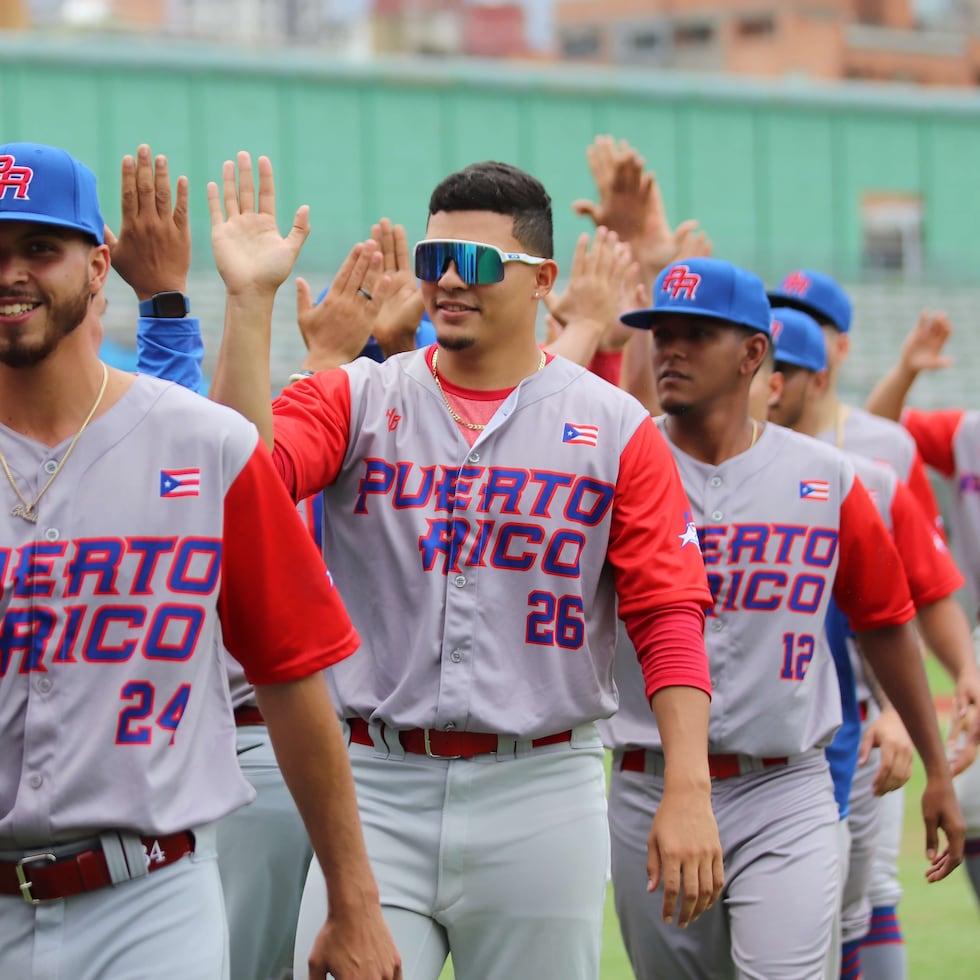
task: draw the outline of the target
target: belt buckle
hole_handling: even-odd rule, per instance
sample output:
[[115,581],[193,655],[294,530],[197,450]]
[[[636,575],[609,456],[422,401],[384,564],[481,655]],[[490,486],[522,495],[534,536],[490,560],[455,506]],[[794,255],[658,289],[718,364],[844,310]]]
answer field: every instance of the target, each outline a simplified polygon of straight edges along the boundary
[[443,755],[433,752],[430,739],[430,729],[426,728],[423,730],[425,754],[429,757],[434,759],[451,760],[461,759],[463,755]]
[[27,904],[36,906],[42,903],[45,899],[36,899],[31,893],[33,882],[27,879],[24,869],[25,865],[42,861],[56,862],[57,858],[53,853],[40,853],[24,856],[16,863],[15,870],[22,897]]

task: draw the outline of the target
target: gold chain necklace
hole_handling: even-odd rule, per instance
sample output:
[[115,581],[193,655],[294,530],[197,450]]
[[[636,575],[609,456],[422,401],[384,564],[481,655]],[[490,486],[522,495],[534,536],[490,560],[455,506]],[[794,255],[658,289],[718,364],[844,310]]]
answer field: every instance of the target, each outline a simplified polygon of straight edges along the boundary
[[753,448],[757,441],[760,429],[759,425],[755,419],[750,419],[752,427],[752,435],[749,449]]
[[0,450],[0,463],[8,481],[20,502],[11,509],[10,515],[22,518],[31,523],[37,523],[38,517],[36,508],[41,498],[58,476],[86,428],[89,424],[102,401],[107,386],[108,370],[106,364],[102,362],[102,381],[96,399],[79,429],[72,439],[65,453],[33,501],[29,503],[18,487],[4,455]]
[[[481,431],[486,429],[487,424],[472,423],[461,418],[453,408],[443,388],[437,369],[437,362],[439,351],[438,346],[433,353],[432,364],[432,374],[436,385],[441,395],[448,412],[455,422],[473,431]],[[540,372],[546,364],[546,354],[542,349],[536,372]]]

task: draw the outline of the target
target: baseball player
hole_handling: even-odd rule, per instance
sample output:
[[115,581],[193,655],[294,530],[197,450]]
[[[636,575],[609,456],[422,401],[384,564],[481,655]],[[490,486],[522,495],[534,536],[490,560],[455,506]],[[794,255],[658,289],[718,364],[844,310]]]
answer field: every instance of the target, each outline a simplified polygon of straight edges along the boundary
[[[977,411],[951,410],[927,411],[903,408],[906,397],[919,372],[947,367],[952,362],[941,355],[952,330],[945,315],[925,312],[903,343],[898,363],[882,379],[868,398],[867,408],[888,418],[901,420],[913,437],[927,464],[943,475],[952,485],[952,529],[954,546],[965,570],[972,594],[980,597],[980,508],[977,504],[978,481],[976,475],[980,470],[977,451],[980,415]],[[975,763],[955,781],[956,790],[967,819],[966,865],[975,892],[980,900],[980,764]],[[980,742],[980,722],[974,713],[967,738]],[[980,632],[974,630],[975,650],[980,658]],[[968,706],[958,697],[957,712],[965,712]]]
[[[239,662],[225,651],[223,658],[228,679],[236,729],[236,754],[243,775],[255,791],[255,800],[229,814],[216,825],[217,858],[228,925],[231,980],[265,980],[291,968],[300,898],[312,854],[309,838],[283,777],[253,688]],[[145,144],[122,162],[122,224],[118,238],[107,232],[113,267],[133,288],[141,304],[137,334],[137,371],[173,380],[196,392],[200,388],[203,347],[199,320],[190,316],[185,284],[190,263],[191,244],[187,213],[187,178],[177,179],[177,200],[172,212],[167,159],[160,154],[154,158]]]
[[[602,727],[613,752],[610,822],[616,907],[633,967],[639,977],[692,977],[823,978],[838,895],[837,813],[823,749],[840,723],[840,696],[823,633],[824,618],[831,593],[859,628],[871,662],[893,664],[886,683],[925,761],[929,782],[924,798],[930,879],[945,877],[962,859],[962,827],[913,635],[906,624],[913,614],[907,591],[896,590],[885,569],[900,567],[896,551],[852,467],[841,454],[781,428],[756,422],[748,414],[749,384],[768,347],[770,312],[762,280],[728,263],[710,258],[669,264],[654,283],[654,307],[625,315],[624,322],[653,332],[653,374],[665,416],[657,420],[672,448],[692,508],[691,543],[700,540],[714,598],[705,633],[714,690],[709,737],[713,805],[724,847],[727,881],[721,902],[683,932],[666,930],[644,900],[645,883],[635,870],[644,835],[636,814],[657,806],[663,784],[662,736],[653,722],[637,711],[629,650],[616,657],[616,677],[623,695],[619,713]],[[945,827],[947,848],[937,850],[936,826]]]
[[[868,488],[897,546],[924,637],[956,682],[961,696],[972,702],[980,689],[980,680],[973,662],[968,623],[954,596],[964,582],[941,537],[891,469],[850,453],[860,479]],[[863,766],[855,771],[856,754],[851,755],[839,732],[827,752],[840,801],[854,777],[856,805],[848,817],[852,838],[844,896],[844,949],[842,977],[858,977],[862,971],[861,941],[867,931],[868,899],[878,815],[875,798],[906,781],[911,761],[910,750],[901,751],[907,739],[890,708],[879,716],[875,705],[861,701],[863,721],[871,720],[864,733]],[[815,406],[827,382],[824,337],[818,324],[804,313],[785,307],[774,311],[773,330],[776,337],[776,368],[781,377],[780,393],[768,410],[770,419],[812,436],[817,432]],[[852,662],[841,665],[852,676],[861,669],[849,630],[843,631]],[[875,741],[880,747],[880,757],[868,758],[868,748]],[[953,767],[954,774],[969,761],[963,752]],[[845,698],[854,690],[841,683]]]
[[[353,652],[357,637],[304,529],[248,423],[175,385],[109,369],[97,359],[99,299],[110,265],[92,172],[60,148],[17,142],[0,147],[0,454],[7,503],[0,509],[2,592],[0,627],[0,733],[5,749],[0,771],[0,938],[5,977],[227,977],[227,938],[214,847],[214,822],[251,798],[238,770],[220,641],[239,658],[253,683],[331,887],[331,913],[311,956],[311,975],[398,977],[398,956],[382,921],[360,831],[348,765],[320,671]],[[281,610],[292,609],[297,619],[284,630]]]
[[[710,808],[705,754],[708,702],[701,607],[709,598],[699,553],[683,546],[687,505],[665,444],[637,402],[577,366],[541,352],[534,336],[538,300],[555,282],[549,196],[534,177],[503,163],[476,164],[445,179],[432,194],[426,240],[415,246],[415,269],[439,340],[436,347],[395,356],[378,365],[364,358],[289,386],[269,410],[267,311],[306,234],[306,210],[300,209],[286,240],[274,228],[271,164],[260,157],[257,215],[251,161],[238,154],[239,187],[233,164],[225,164],[222,189],[209,186],[216,260],[232,301],[213,392],[255,419],[293,496],[324,494],[324,550],[364,640],[354,670],[330,675],[334,701],[345,720],[368,849],[386,912],[409,976],[435,979],[450,952],[457,978],[597,978],[608,852],[602,745],[594,722],[614,710],[615,599],[642,659],[645,687],[665,733],[672,775],[642,865],[665,884],[664,914],[688,923],[712,901],[721,884],[720,852]],[[605,244],[589,251],[596,320],[607,321],[619,298],[601,286],[611,256]],[[372,309],[381,275],[364,255],[341,286]],[[323,899],[317,873],[312,870],[297,935]]]
[[[921,458],[911,437],[898,424],[841,402],[837,395],[837,378],[849,352],[852,309],[849,297],[840,285],[829,276],[809,270],[797,270],[787,275],[769,295],[774,308],[789,306],[811,314],[824,329],[828,359],[827,384],[812,406],[819,439],[890,466],[915,497],[941,534],[941,517]],[[870,793],[870,780],[859,781],[852,789],[852,848],[856,843],[857,815],[862,807],[879,813],[870,815],[863,825],[876,834],[874,866],[868,894],[853,915],[853,930],[860,933],[867,921],[861,964],[867,980],[894,980],[905,975],[904,945],[896,913],[901,896],[897,867],[904,797],[900,791],[878,800]],[[937,653],[951,669],[970,665],[964,630],[949,632],[945,627],[943,610],[956,614],[955,602],[937,608],[928,603],[920,617],[920,624],[930,631],[930,643],[937,639],[943,649]],[[870,701],[871,690],[858,664],[857,673],[860,699]],[[845,928],[851,918],[845,909]]]

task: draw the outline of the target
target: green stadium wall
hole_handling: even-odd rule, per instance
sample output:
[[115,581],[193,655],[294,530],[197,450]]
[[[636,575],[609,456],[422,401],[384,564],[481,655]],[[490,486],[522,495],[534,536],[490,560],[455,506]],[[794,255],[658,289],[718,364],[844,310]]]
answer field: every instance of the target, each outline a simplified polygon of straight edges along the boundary
[[412,239],[423,235],[428,193],[443,175],[472,161],[494,158],[518,164],[542,178],[554,199],[559,260],[566,260],[585,222],[571,213],[571,200],[593,194],[584,151],[596,133],[610,133],[636,144],[658,175],[672,221],[696,217],[714,240],[716,253],[754,268],[769,279],[800,263],[824,268],[852,282],[861,278],[862,242],[860,203],[866,193],[918,194],[924,205],[924,268],[931,282],[970,283],[980,259],[978,184],[980,169],[980,99],[973,92],[850,84],[818,86],[797,80],[766,85],[727,78],[595,69],[583,66],[445,61],[337,62],[306,48],[249,50],[183,45],[161,39],[0,34],[0,139],[59,143],[91,165],[99,177],[104,210],[110,225],[118,225],[118,161],[143,141],[169,156],[172,172],[190,177],[196,264],[210,262],[205,185],[239,149],[270,156],[276,169],[279,222],[286,229],[295,206],[310,203],[313,232],[304,252],[302,266],[332,269],[382,214],[405,224]]

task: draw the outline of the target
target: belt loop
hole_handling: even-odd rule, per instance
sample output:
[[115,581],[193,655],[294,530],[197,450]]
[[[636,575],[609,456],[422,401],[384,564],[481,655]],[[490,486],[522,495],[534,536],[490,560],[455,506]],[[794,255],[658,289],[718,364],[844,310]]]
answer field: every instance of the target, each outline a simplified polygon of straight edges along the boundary
[[368,726],[370,736],[374,744],[375,753],[376,757],[398,760],[403,759],[405,755],[405,751],[399,739],[397,730],[388,728],[380,721],[371,721]]
[[531,740],[517,740],[504,736],[499,736],[496,752],[496,756],[498,760],[502,760],[510,758],[521,758],[531,753],[532,749],[532,744]]
[[602,739],[597,725],[593,722],[588,722],[573,728],[570,743],[571,748],[602,748]]
[[120,831],[101,834],[100,841],[112,883],[114,884],[148,875],[147,857],[144,846],[139,836],[129,832]]

